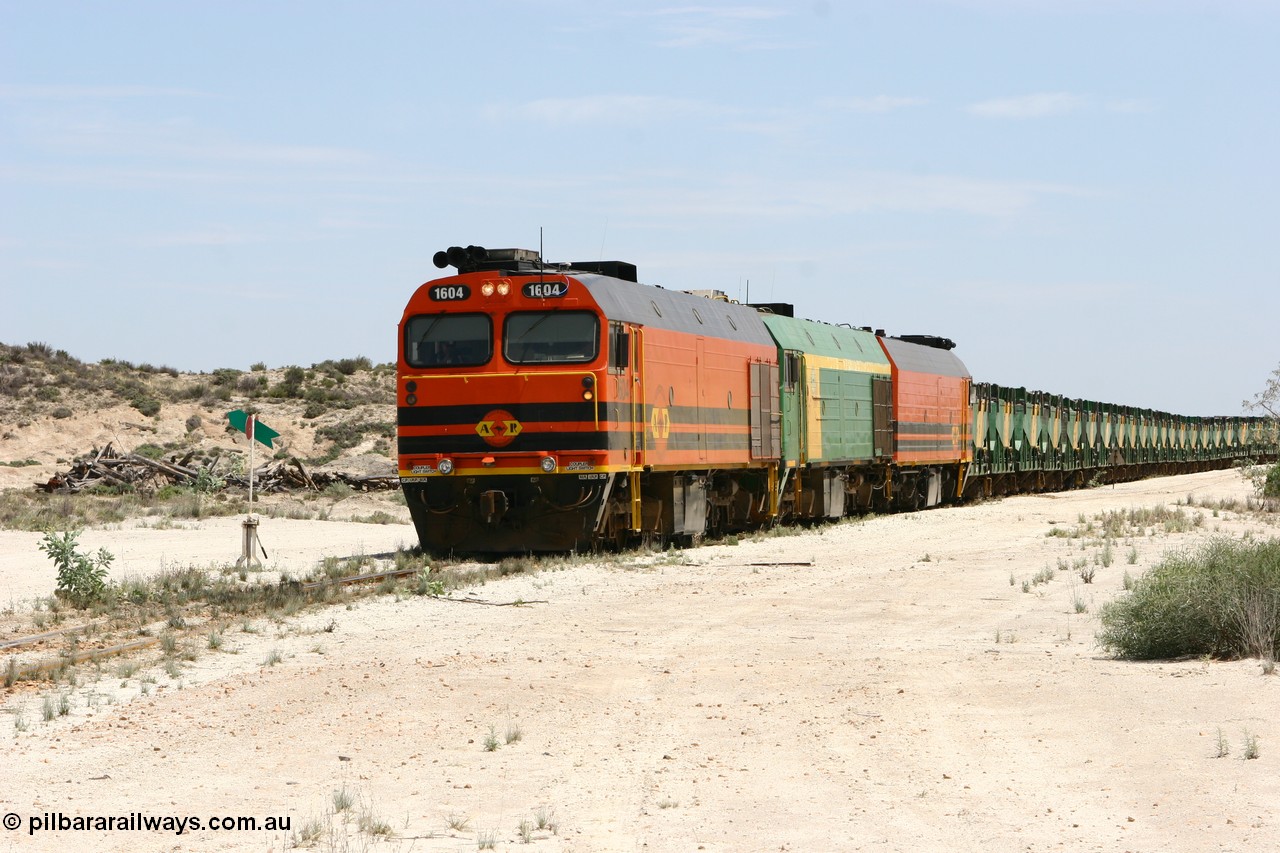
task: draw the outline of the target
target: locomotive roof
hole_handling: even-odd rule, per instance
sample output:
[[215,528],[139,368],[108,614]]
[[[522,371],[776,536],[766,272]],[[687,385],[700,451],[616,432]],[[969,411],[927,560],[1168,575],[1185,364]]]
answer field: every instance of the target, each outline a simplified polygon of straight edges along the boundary
[[756,310],[748,306],[635,283],[601,275],[568,273],[587,288],[608,319],[635,323],[646,326],[770,346],[774,346],[773,340]]
[[792,350],[799,350],[833,358],[859,361],[882,365],[888,372],[889,362],[872,333],[844,326],[836,326],[811,320],[793,318],[778,315],[764,314],[762,320],[772,333],[781,347]]
[[898,369],[945,376],[970,378],[970,374],[962,361],[948,350],[933,346],[922,345],[895,338],[881,337],[881,342]]

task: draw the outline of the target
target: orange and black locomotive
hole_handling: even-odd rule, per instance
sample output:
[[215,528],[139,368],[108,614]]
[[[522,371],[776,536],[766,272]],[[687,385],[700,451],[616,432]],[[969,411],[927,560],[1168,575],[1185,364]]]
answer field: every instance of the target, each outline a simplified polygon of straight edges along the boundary
[[398,332],[398,456],[400,481],[422,544],[429,552],[493,554],[580,550],[648,538],[695,540],[705,535],[788,521],[832,519],[867,509],[919,509],[975,495],[1056,488],[1228,465],[1235,459],[1260,453],[1260,435],[1248,418],[1188,418],[972,382],[950,339],[925,335],[886,336],[883,331],[794,318],[789,304],[744,305],[713,291],[688,293],[639,284],[634,266],[617,260],[548,264],[531,250],[467,247],[436,253],[435,264],[458,272],[420,285],[407,304]]

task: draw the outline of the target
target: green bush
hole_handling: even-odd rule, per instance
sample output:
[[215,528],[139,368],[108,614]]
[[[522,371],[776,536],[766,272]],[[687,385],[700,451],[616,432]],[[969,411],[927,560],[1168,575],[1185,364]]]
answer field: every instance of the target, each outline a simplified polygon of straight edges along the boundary
[[1280,498],[1280,462],[1271,467],[1267,473],[1263,486],[1263,495],[1267,497]]
[[346,449],[354,447],[364,440],[365,434],[372,433],[380,436],[393,437],[395,433],[395,424],[385,422],[363,421],[342,421],[338,423],[317,429],[317,436],[332,441],[335,448]]
[[307,374],[301,367],[291,366],[286,369],[280,382],[270,390],[269,395],[274,398],[300,398],[303,394],[302,386]]
[[213,371],[212,375],[214,384],[220,387],[230,388],[236,386],[240,379],[242,371],[230,368],[220,368]]
[[349,358],[341,359],[337,361],[335,366],[340,373],[348,376],[353,375],[359,370],[369,370],[372,366],[371,361],[366,357],[360,356],[353,359]]
[[95,555],[86,555],[79,552],[76,541],[82,531],[76,530],[57,534],[48,530],[38,547],[47,554],[57,567],[58,573],[56,593],[78,607],[84,607],[105,597],[107,569],[115,557],[102,547]]
[[1166,659],[1201,655],[1224,659],[1255,657],[1273,660],[1280,654],[1280,540],[1245,542],[1221,538],[1207,542],[1197,550],[1170,555],[1134,584],[1131,594],[1106,604],[1100,614],[1099,644],[1118,657],[1130,659]]
[[162,405],[158,400],[150,397],[143,396],[130,400],[130,405],[137,410],[144,416],[152,417],[156,415],[161,411]]

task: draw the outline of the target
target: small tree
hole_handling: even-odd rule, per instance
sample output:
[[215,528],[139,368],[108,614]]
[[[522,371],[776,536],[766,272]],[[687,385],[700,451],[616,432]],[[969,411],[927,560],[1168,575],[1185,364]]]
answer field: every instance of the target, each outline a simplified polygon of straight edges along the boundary
[[[1267,419],[1266,430],[1266,441],[1271,447],[1271,454],[1274,458],[1280,450],[1280,367],[1276,367],[1269,376],[1263,389],[1252,398],[1242,402],[1244,410],[1256,413]],[[1255,467],[1250,475],[1259,494],[1265,497],[1280,498],[1280,460],[1268,466]]]
[[87,555],[79,552],[76,541],[82,531],[76,530],[58,534],[48,530],[38,547],[57,565],[58,573],[56,593],[78,607],[84,607],[103,598],[106,592],[106,582],[107,570],[115,557],[103,547],[94,555]]

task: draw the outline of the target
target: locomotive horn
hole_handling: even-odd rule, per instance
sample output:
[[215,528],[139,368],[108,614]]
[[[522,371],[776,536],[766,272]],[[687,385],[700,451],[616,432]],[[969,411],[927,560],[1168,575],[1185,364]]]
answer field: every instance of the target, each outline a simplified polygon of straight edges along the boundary
[[460,268],[467,262],[467,251],[461,247],[454,246],[447,249],[447,257],[448,263]]
[[433,262],[436,267],[442,269],[449,265],[449,260],[447,252],[443,251],[437,251],[433,257]]
[[474,263],[479,263],[487,260],[487,250],[481,246],[469,245],[466,249],[468,260]]

